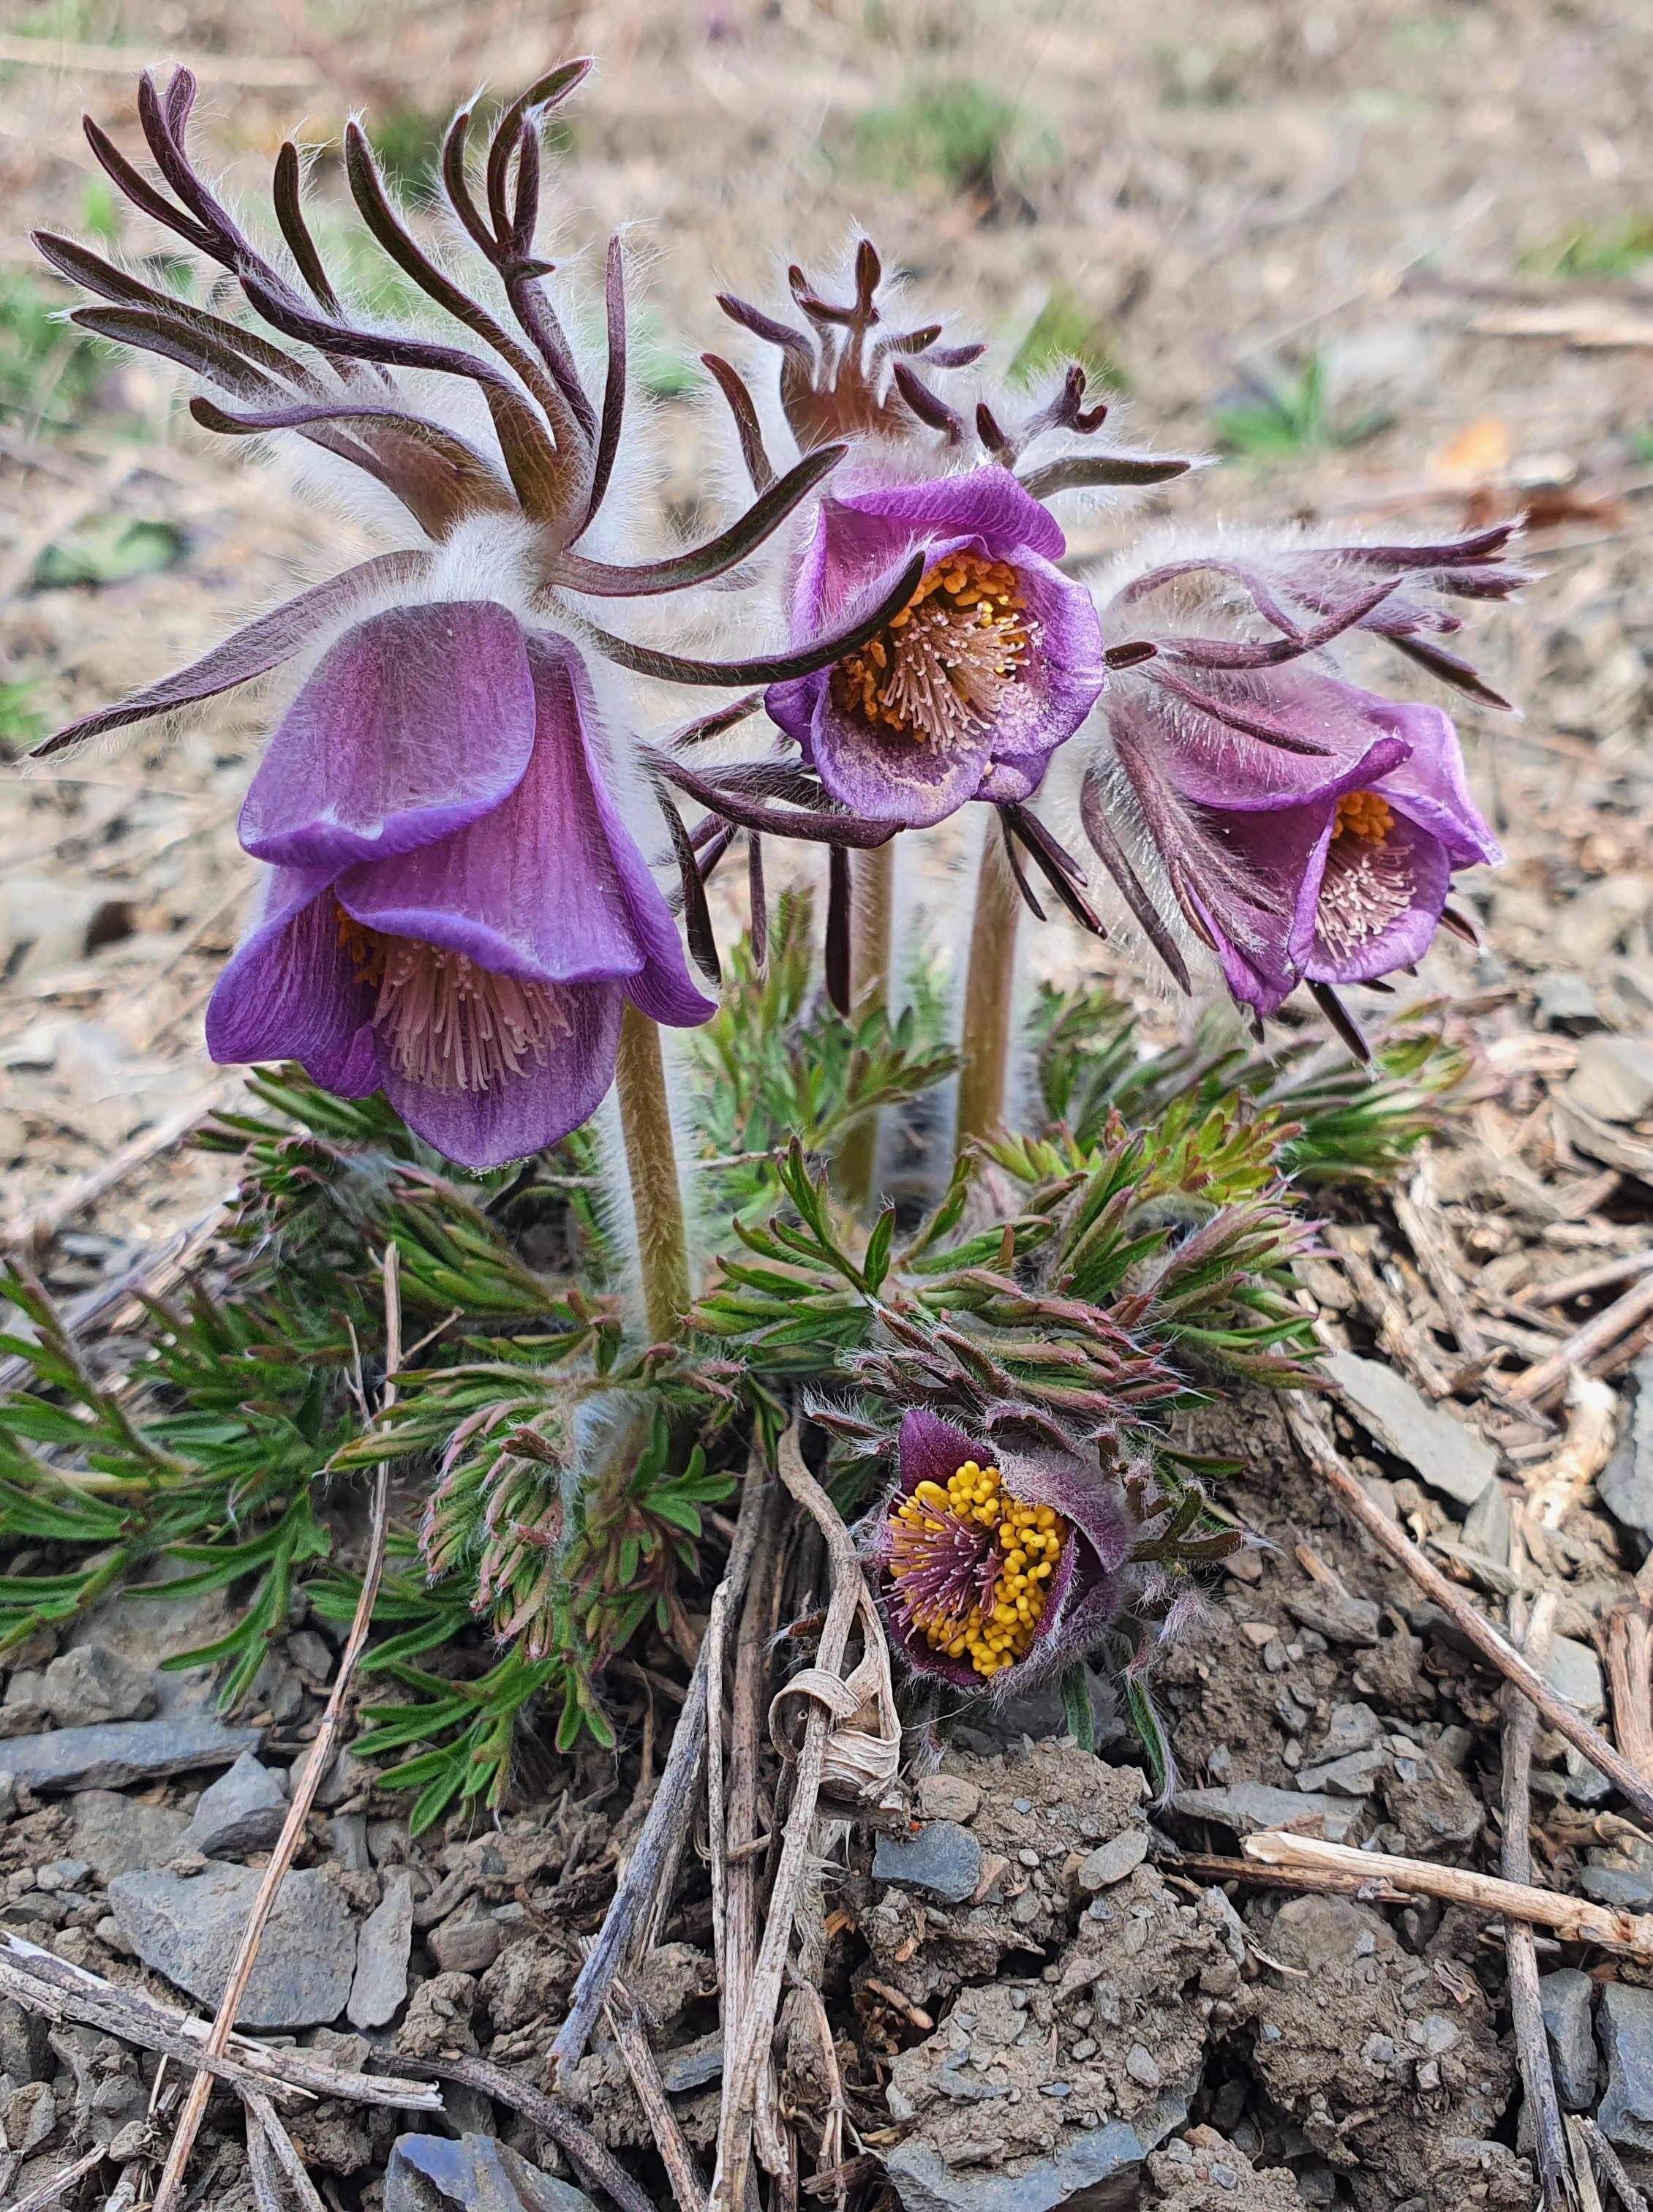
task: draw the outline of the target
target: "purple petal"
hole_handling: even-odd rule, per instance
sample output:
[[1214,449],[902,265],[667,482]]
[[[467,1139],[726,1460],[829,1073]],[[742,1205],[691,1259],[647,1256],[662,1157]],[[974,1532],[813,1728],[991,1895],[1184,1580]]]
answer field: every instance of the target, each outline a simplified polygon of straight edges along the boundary
[[1330,842],[1316,902],[1315,933],[1304,969],[1310,980],[1335,983],[1368,981],[1415,963],[1429,948],[1450,888],[1451,864],[1446,848],[1430,831],[1398,811],[1381,842],[1346,834]]
[[393,1067],[382,1032],[378,1041],[379,1063],[372,1088],[381,1083],[392,1105],[412,1129],[450,1160],[471,1169],[489,1169],[541,1151],[588,1120],[601,1103],[614,1079],[623,994],[612,985],[574,986],[560,1000],[569,1030],[550,1040],[546,1063],[483,1090],[439,1089],[410,1082]]
[[[1158,678],[1158,663],[1147,663],[1131,687],[1131,699],[1146,690],[1156,702],[1141,722],[1151,729],[1156,762],[1165,778],[1187,800],[1222,811],[1277,809],[1325,801],[1348,791],[1370,787],[1406,759],[1412,739],[1403,708],[1370,692],[1297,667],[1248,675],[1201,672],[1196,684],[1216,711],[1202,711],[1192,696],[1169,695]],[[1285,750],[1236,726],[1249,720],[1285,732],[1325,750],[1314,755]]]
[[372,1048],[373,994],[356,980],[355,964],[339,939],[337,914],[326,878],[278,869],[269,876],[262,913],[219,978],[206,1015],[206,1042],[214,1060],[228,1066],[296,1059],[323,1087],[346,1097],[366,1096],[380,1085]]
[[377,930],[465,953],[485,969],[527,979],[561,982],[620,981],[640,974],[645,957],[612,848],[597,763],[559,642],[534,635],[529,657],[536,718],[531,760],[516,788],[486,817],[415,853],[348,870],[337,885],[341,902],[356,919]]
[[1408,704],[1392,708],[1397,726],[1412,747],[1410,758],[1383,776],[1381,793],[1400,811],[1429,831],[1443,843],[1455,867],[1502,862],[1504,853],[1476,807],[1468,787],[1462,752],[1453,720],[1444,711],[1433,706]]
[[391,610],[356,625],[329,650],[285,715],[249,788],[239,825],[241,843],[255,857],[288,866],[337,871],[425,848],[492,812],[521,781],[535,744],[534,693],[521,627],[505,608],[489,603],[437,603]]
[[965,474],[854,491],[842,490],[823,504],[823,519],[830,528],[850,532],[851,523],[825,515],[825,509],[841,509],[884,526],[890,544],[907,547],[932,538],[975,536],[984,539],[991,559],[1012,559],[1024,549],[1054,562],[1067,552],[1066,537],[1053,514],[1026,491],[1009,470],[995,463]]
[[981,1466],[991,1463],[991,1446],[973,1442],[965,1433],[924,1408],[914,1408],[904,1412],[899,1434],[900,1492],[910,1496],[921,1481],[933,1481],[945,1489],[951,1478],[972,1459]]
[[240,631],[189,666],[62,730],[35,749],[34,757],[51,756],[83,739],[213,697],[264,674],[294,657],[315,634],[354,605],[386,590],[405,587],[428,572],[432,555],[412,550],[377,556],[301,594]]

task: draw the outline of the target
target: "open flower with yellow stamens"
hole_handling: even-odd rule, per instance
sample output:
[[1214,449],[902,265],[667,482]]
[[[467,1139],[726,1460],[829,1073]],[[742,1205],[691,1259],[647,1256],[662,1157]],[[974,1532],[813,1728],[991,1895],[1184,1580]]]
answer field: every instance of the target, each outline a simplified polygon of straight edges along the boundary
[[1061,527],[1006,467],[994,464],[958,476],[876,487],[820,500],[794,590],[793,639],[802,647],[882,591],[913,553],[922,551],[926,568],[910,599],[872,637],[824,671],[770,687],[765,703],[834,798],[862,817],[919,827],[933,824],[970,799],[1020,803],[1037,789],[1051,755],[1085,720],[1105,680],[1101,625],[1090,595],[1054,566],[1067,549]]
[[898,1483],[872,1528],[869,1549],[879,1570],[880,1594],[892,1635],[914,1671],[965,1689],[1007,1695],[1096,1645],[1120,1610],[1124,1595],[1120,1576],[1134,1536],[1119,1486],[1096,1465],[1048,1447],[1010,1453],[975,1439],[924,1409],[909,1409],[902,1419]]

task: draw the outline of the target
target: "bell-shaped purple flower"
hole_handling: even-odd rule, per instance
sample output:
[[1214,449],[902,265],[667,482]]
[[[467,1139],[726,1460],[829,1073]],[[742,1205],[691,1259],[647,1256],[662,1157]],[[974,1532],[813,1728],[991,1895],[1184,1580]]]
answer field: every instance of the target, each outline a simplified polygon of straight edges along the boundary
[[368,617],[333,644],[289,709],[249,789],[240,825],[244,848],[272,866],[263,913],[221,977],[207,1014],[208,1046],[221,1062],[295,1058],[325,1087],[349,1097],[383,1088],[410,1126],[452,1160],[488,1168],[553,1143],[590,1116],[612,1083],[623,1000],[665,1024],[695,1025],[714,1011],[690,982],[672,915],[614,802],[587,672],[566,640],[525,628],[501,605],[459,602],[404,606]]
[[963,475],[884,484],[820,500],[796,582],[793,613],[793,641],[804,646],[862,605],[877,602],[915,551],[924,553],[925,570],[909,600],[873,635],[825,670],[770,686],[765,704],[833,798],[863,817],[915,827],[933,825],[972,799],[1016,804],[1033,794],[1053,752],[1083,723],[1103,686],[1102,625],[1089,594],[1054,565],[1067,550],[1061,527],[1006,467],[993,464]]
[[1467,662],[1430,641],[1462,626],[1442,599],[1505,596],[1525,579],[1500,558],[1510,533],[1502,528],[1439,546],[1287,550],[1271,555],[1184,559],[1149,571],[1115,593],[1104,613],[1133,642],[1115,645],[1103,741],[1088,774],[1081,803],[1092,842],[1180,981],[1188,972],[1112,822],[1116,811],[1136,816],[1171,895],[1192,930],[1215,951],[1231,994],[1260,1020],[1306,981],[1356,1048],[1360,1040],[1335,999],[1335,985],[1373,981],[1419,960],[1443,921],[1468,932],[1447,905],[1455,870],[1503,857],[1468,792],[1455,726],[1439,707],[1393,701],[1346,679],[1328,650],[1358,630],[1389,640],[1437,676],[1490,704],[1502,704]]
[[898,1481],[874,1523],[868,1547],[890,1633],[914,1672],[965,1690],[1006,1697],[1095,1646],[1120,1612],[1126,1596],[1121,1577],[1134,1536],[1118,1484],[1091,1463],[1047,1444],[1012,1454],[970,1437],[928,1411],[911,1408],[902,1418]]

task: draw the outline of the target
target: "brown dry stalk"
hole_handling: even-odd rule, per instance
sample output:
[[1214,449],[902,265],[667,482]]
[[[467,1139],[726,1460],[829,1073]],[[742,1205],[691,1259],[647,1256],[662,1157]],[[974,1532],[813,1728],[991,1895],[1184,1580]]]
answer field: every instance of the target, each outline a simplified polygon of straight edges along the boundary
[[99,2145],[82,2155],[75,2164],[50,2177],[23,2198],[10,2205],[7,2212],[40,2212],[59,2198],[71,2185],[103,2160],[106,2154],[106,2147]]
[[305,2212],[328,2212],[283,2123],[268,2101],[256,2093],[242,2093],[247,2116],[247,2140],[250,2161],[261,2148],[278,2163]]
[[1340,1461],[1322,1407],[1298,1404],[1288,1396],[1284,1410],[1293,1435],[1316,1473],[1334,1491],[1361,1528],[1449,1615],[1486,1658],[1534,1703],[1547,1726],[1560,1735],[1611,1780],[1649,1821],[1653,1821],[1653,1785],[1540,1675],[1469,1601],[1462,1589],[1442,1575],[1398,1526],[1389,1520]]
[[[793,1923],[808,1863],[832,1713],[818,1698],[811,1698],[794,1772],[792,1801],[763,1934],[754,1969],[750,1999],[735,2035],[726,2045],[717,2165],[710,2203],[723,2212],[745,2203],[751,2138],[791,1939]],[[814,1671],[833,1678],[841,1674],[849,1629],[866,1592],[860,1568],[842,1521],[804,1463],[794,1425],[781,1439],[777,1461],[781,1481],[818,1525],[826,1541],[832,1584]]]
[[1551,1356],[1527,1370],[1509,1386],[1509,1395],[1518,1401],[1541,1403],[1565,1387],[1570,1369],[1584,1367],[1594,1358],[1613,1346],[1653,1313],[1653,1273],[1637,1281],[1630,1290],[1565,1340]]
[[[251,1912],[205,2048],[210,2056],[220,2057],[228,2046],[255,1966],[263,1936],[283,1882],[304,1838],[308,1814],[332,1759],[353,1677],[368,1633],[384,1565],[389,1517],[389,1462],[384,1462],[375,1474],[370,1531],[361,1592],[349,1636],[321,1722]],[[180,2114],[151,2212],[173,2212],[211,2089],[211,2075],[204,2070],[197,2073]],[[381,1417],[393,1407],[402,1349],[398,1247],[386,1245],[382,1261],[386,1334],[386,1377],[380,1404]]]
[[[1578,2212],[1541,2003],[1535,1940],[1531,1923],[1510,1917],[1505,1924],[1505,1948],[1512,2019],[1523,2094],[1531,2124],[1542,2196],[1547,2212]],[[1511,1684],[1504,1692],[1505,1713],[1502,1747],[1502,1874],[1510,1883],[1532,1885],[1529,1778],[1538,1715]],[[1535,1600],[1522,1644],[1530,1662],[1541,1668],[1547,1656],[1557,1602],[1554,1593],[1546,1590]],[[1525,1603],[1517,1597],[1511,1607],[1511,1632],[1520,1633]]]
[[1465,1360],[1480,1358],[1487,1347],[1465,1297],[1460,1276],[1460,1264],[1449,1231],[1439,1213],[1432,1160],[1425,1146],[1420,1152],[1409,1193],[1397,1189],[1391,1194],[1396,1218],[1441,1305]]
[[580,2169],[624,2212],[656,2212],[656,2209],[634,2179],[567,2103],[501,2066],[478,2057],[416,2059],[398,2057],[398,2062],[416,2073],[462,2084],[522,2115],[540,2133],[550,2138]]
[[1620,1746],[1636,1768],[1653,1780],[1653,1624],[1644,1603],[1639,1597],[1614,1607],[1607,1624],[1606,1656],[1614,1730]]
[[1243,1840],[1244,1855],[1266,1865],[1340,1870],[1462,1904],[1493,1915],[1553,1929],[1561,1941],[1595,1944],[1653,1965],[1653,1915],[1634,1915],[1559,1893],[1508,1881],[1471,1870],[1335,1844],[1317,1838],[1282,1830],[1257,1832]]
[[679,2212],[705,2212],[706,2185],[664,2087],[651,2046],[629,1992],[617,1978],[611,1986],[605,2013],[665,2169]]

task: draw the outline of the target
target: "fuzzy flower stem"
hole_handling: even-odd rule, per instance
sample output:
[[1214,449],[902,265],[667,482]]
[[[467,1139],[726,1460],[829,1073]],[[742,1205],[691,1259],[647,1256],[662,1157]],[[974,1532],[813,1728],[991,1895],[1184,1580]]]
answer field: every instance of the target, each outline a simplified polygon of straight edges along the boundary
[[[851,862],[854,895],[852,913],[851,992],[855,1020],[888,1007],[892,955],[895,882],[895,840],[854,854]],[[839,1153],[837,1179],[843,1201],[859,1212],[872,1196],[881,1117],[875,1112],[866,1116],[847,1136]]]
[[617,1088],[635,1219],[647,1322],[653,1340],[667,1342],[678,1336],[691,1294],[684,1208],[659,1036],[656,1024],[628,1002],[622,1016],[617,1069]]
[[961,1065],[958,1084],[956,1153],[962,1155],[969,1143],[998,1127],[1004,1116],[1012,1032],[1016,945],[1021,901],[994,822],[990,821],[984,835],[971,939],[960,1041]]

